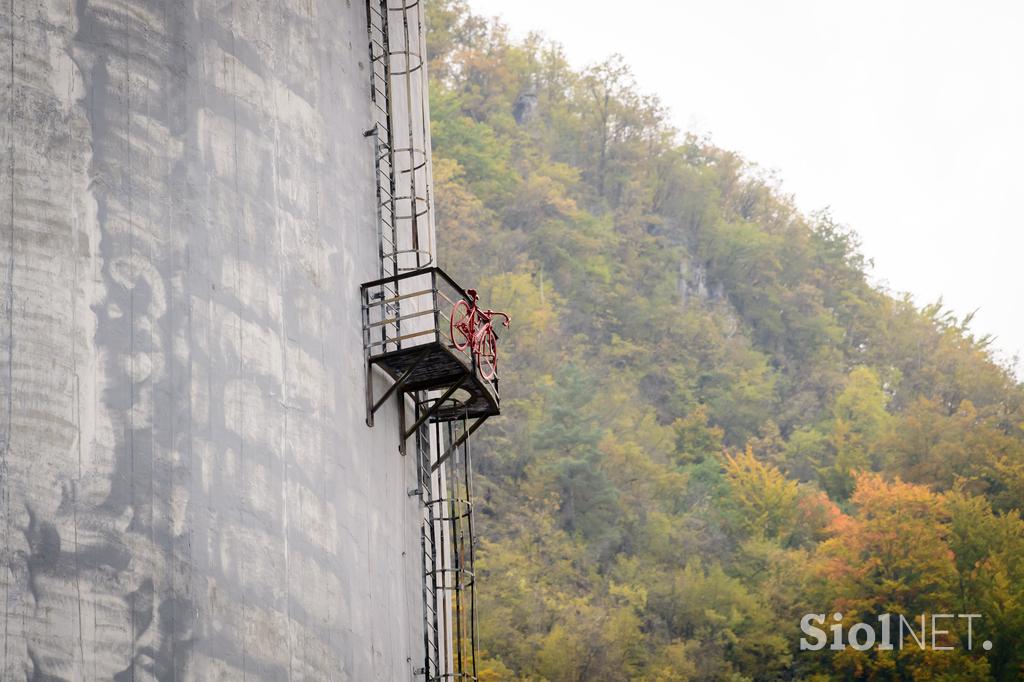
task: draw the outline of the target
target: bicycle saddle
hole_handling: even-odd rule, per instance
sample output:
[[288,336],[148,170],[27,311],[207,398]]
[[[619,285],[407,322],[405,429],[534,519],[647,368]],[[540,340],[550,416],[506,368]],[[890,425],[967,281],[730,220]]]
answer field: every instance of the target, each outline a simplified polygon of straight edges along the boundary
[[465,290],[466,294],[470,296],[474,300],[478,298],[478,295],[476,290],[471,288]]

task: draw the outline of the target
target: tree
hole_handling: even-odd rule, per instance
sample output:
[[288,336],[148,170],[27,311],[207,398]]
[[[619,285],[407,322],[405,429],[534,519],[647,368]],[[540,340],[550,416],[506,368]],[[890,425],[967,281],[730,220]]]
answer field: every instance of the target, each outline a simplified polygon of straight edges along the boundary
[[788,480],[775,468],[758,461],[749,447],[744,454],[733,456],[726,454],[726,475],[734,502],[738,507],[741,524],[745,531],[757,537],[777,539],[793,531],[793,523],[797,515],[798,488],[796,482]]
[[865,367],[857,367],[849,373],[845,388],[837,397],[834,404],[831,437],[835,458],[832,471],[825,474],[826,486],[835,498],[844,499],[851,494],[855,471],[880,470],[879,445],[889,429],[891,420],[886,410],[887,399],[883,391],[876,373]]

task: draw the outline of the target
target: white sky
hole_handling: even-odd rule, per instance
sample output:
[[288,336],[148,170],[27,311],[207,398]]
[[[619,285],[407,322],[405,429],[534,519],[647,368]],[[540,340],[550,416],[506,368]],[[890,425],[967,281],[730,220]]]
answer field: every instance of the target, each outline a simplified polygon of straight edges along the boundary
[[1004,358],[1024,351],[1024,198],[1024,3],[1011,2],[756,0],[666,0],[628,3],[605,0],[469,0],[475,13],[502,17],[517,38],[534,29],[561,43],[574,66],[584,66],[616,52],[624,56],[643,90],[659,95],[681,130],[709,133],[713,141],[767,168],[778,170],[784,187],[805,211],[831,206],[834,217],[859,232],[866,255],[875,260],[874,279],[895,291],[910,291],[921,305],[939,298],[960,315],[980,308],[972,329],[997,336],[995,346]]

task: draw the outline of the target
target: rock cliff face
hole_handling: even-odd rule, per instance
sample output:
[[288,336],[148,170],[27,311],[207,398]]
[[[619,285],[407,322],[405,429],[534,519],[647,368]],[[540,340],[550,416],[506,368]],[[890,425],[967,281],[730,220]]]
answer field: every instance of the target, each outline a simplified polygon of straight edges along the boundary
[[422,656],[418,523],[413,462],[398,457],[395,410],[382,411],[373,431],[365,427],[358,283],[378,276],[372,149],[362,135],[370,119],[365,6],[360,2],[305,0],[76,0],[4,0],[0,12],[0,500],[0,585],[3,601],[1,679],[407,679]]

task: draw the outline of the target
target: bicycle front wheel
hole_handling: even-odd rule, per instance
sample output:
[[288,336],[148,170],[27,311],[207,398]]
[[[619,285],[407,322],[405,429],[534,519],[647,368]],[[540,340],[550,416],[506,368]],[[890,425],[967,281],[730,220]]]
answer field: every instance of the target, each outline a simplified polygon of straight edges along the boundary
[[477,359],[477,368],[481,378],[488,382],[494,379],[497,373],[497,348],[495,335],[492,330],[488,328],[481,341],[479,348]]

